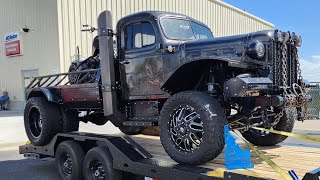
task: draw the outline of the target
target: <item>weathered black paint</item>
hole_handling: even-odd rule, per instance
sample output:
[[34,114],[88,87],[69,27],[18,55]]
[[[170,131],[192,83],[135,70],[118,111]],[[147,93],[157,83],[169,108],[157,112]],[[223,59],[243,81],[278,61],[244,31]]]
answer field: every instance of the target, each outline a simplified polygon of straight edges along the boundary
[[[134,103],[138,101],[154,101],[158,102],[157,111],[161,111],[162,106],[166,99],[175,93],[187,90],[206,91],[218,98],[222,105],[227,105],[236,102],[231,99],[238,98],[248,98],[246,97],[239,97],[252,89],[253,84],[247,83],[241,85],[230,82],[234,79],[249,78],[253,77],[268,80],[268,83],[261,83],[260,89],[254,89],[261,92],[260,96],[272,96],[271,99],[282,93],[274,82],[274,78],[272,73],[274,60],[274,50],[277,49],[276,42],[283,41],[283,33],[280,33],[276,30],[266,30],[247,34],[225,37],[214,38],[209,40],[184,40],[168,39],[164,34],[161,26],[160,19],[166,17],[184,19],[188,19],[204,26],[206,25],[196,20],[185,15],[167,12],[153,11],[144,11],[127,16],[119,20],[116,29],[117,47],[114,56],[111,51],[113,43],[109,33],[104,34],[103,31],[111,27],[105,20],[99,19],[99,37],[94,39],[93,46],[93,55],[100,51],[101,77],[102,81],[97,82],[99,86],[93,94],[100,94],[100,98],[97,98],[96,103],[83,101],[71,104],[65,101],[58,87],[47,87],[42,90],[36,89],[30,92],[36,93],[41,92],[47,97],[49,101],[58,102],[68,108],[87,110],[105,110],[105,115],[109,115],[116,111],[126,117],[122,119],[117,116],[116,120],[111,121],[118,124],[138,117],[134,111],[143,112],[147,109],[152,109],[152,103],[148,107],[136,106]],[[155,43],[149,46],[137,49],[125,50],[125,43],[124,30],[128,25],[141,22],[148,22],[152,25],[155,32]],[[264,44],[266,50],[264,56],[259,59],[254,59],[248,55],[248,48],[254,42],[260,42]],[[288,84],[297,83],[297,72],[289,74]],[[209,81],[216,89],[207,90]],[[289,55],[294,45],[291,42],[288,53]],[[147,118],[158,119],[158,113],[153,116]],[[255,104],[256,101],[251,98],[247,100]],[[237,89],[245,85],[245,89],[242,88],[237,94]],[[173,47],[174,51],[168,51],[169,46]],[[226,88],[233,88],[233,91],[224,90]],[[52,93],[52,89],[58,90]],[[266,100],[267,103],[272,101]]]
[[[123,18],[117,23],[118,41],[118,51],[120,63],[126,61],[120,69],[121,73],[121,80],[124,94],[127,99],[136,99],[132,96],[138,96],[143,99],[148,95],[154,95],[172,93],[177,92],[179,88],[184,91],[189,88],[186,82],[182,82],[186,79],[193,81],[199,80],[201,75],[202,67],[221,61],[226,63],[229,67],[244,68],[248,68],[259,67],[268,68],[267,57],[259,60],[253,59],[246,55],[248,44],[255,40],[260,41],[266,44],[274,37],[274,30],[262,31],[249,34],[218,38],[210,40],[198,40],[186,41],[167,39],[162,30],[161,25],[159,20],[163,17],[170,17],[190,19],[204,26],[204,24],[194,19],[184,15],[173,13],[154,11],[139,12]],[[124,35],[123,31],[126,26],[133,23],[149,21],[153,26],[156,32],[156,43],[150,47],[127,51],[124,48]],[[194,63],[189,66],[197,66],[201,62],[201,66],[195,73],[195,69],[184,69],[188,63]],[[169,46],[174,46],[175,52],[171,53],[165,50]],[[194,78],[188,78],[187,73],[193,73]],[[182,81],[181,83],[176,81]]]

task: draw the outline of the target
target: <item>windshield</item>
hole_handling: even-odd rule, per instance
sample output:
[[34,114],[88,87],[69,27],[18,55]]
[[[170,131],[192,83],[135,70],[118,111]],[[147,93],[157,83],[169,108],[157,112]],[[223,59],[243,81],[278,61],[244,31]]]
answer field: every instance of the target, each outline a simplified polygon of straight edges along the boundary
[[186,40],[203,39],[212,39],[213,37],[211,31],[206,27],[197,23],[191,21],[187,19],[164,18],[163,18],[161,20],[161,25],[166,36],[170,39]]

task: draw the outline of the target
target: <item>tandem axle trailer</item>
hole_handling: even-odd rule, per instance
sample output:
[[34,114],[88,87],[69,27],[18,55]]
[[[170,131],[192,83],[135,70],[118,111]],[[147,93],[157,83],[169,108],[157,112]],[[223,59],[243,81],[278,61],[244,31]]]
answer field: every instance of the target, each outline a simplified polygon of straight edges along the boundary
[[[263,179],[230,172],[224,172],[224,176],[213,175],[214,169],[199,167],[198,166],[182,165],[156,159],[147,151],[129,136],[114,136],[94,134],[90,133],[73,132],[71,133],[67,133],[57,134],[49,144],[44,146],[35,146],[31,144],[20,146],[19,149],[20,154],[24,154],[25,157],[33,159],[38,159],[50,157],[55,157],[56,159],[57,166],[62,169],[58,170],[63,179],[71,179],[68,177],[82,177],[82,173],[90,176],[83,178],[88,179],[97,179],[99,178],[92,177],[90,173],[84,172],[86,167],[79,167],[87,162],[80,161],[78,160],[85,158],[71,154],[75,151],[80,149],[71,149],[74,148],[79,148],[79,146],[87,157],[90,150],[98,148],[103,149],[102,156],[107,156],[110,161],[108,162],[102,162],[105,160],[97,158],[102,164],[103,171],[105,172],[104,177],[110,177],[115,180],[126,179],[146,179],[150,178],[162,180],[209,180],[232,179],[236,180],[241,179]],[[64,152],[57,152],[57,150],[62,143],[63,146],[66,142],[69,144],[73,144],[66,152],[71,159],[60,157]],[[72,173],[67,173],[65,169],[70,161],[74,165],[68,170]],[[120,176],[115,177],[109,176],[115,173],[113,171],[120,172]],[[99,166],[92,175],[98,177]],[[73,156],[78,159],[72,159]],[[74,162],[80,163],[75,165]],[[79,168],[75,170],[71,168]]]
[[[240,172],[219,171],[220,167],[212,164],[210,168],[206,167],[177,164],[162,158],[156,158],[160,155],[150,153],[143,147],[150,146],[155,146],[152,144],[157,143],[154,139],[145,136],[143,142],[138,138],[126,136],[116,136],[77,132],[63,133],[57,134],[49,144],[44,146],[35,146],[31,144],[24,145],[19,147],[19,152],[28,158],[37,159],[55,157],[60,177],[64,179],[97,179],[127,180],[135,179],[139,180],[146,179],[173,180],[214,180],[227,179],[236,180],[247,179],[252,180],[273,179],[272,175],[267,178],[263,177],[257,177],[253,175],[243,174]],[[306,180],[318,180],[320,173],[318,169],[306,174],[303,179]],[[140,145],[141,142],[144,146]]]

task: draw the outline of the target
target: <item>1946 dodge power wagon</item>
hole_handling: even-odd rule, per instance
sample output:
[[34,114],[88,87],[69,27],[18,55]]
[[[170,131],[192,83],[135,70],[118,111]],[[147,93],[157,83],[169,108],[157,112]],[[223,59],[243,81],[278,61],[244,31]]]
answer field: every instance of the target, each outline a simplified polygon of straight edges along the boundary
[[254,126],[290,132],[292,131],[295,120],[304,120],[309,97],[306,93],[298,59],[298,48],[301,44],[301,37],[295,34],[278,30],[268,30],[233,36],[216,38],[206,25],[188,16],[168,12],[146,11],[126,16],[117,22],[117,29],[113,32],[110,12],[102,13],[98,20],[99,28],[89,28],[90,31],[98,30],[98,36],[94,39],[92,56],[83,61],[73,62],[68,73],[37,77],[26,88],[28,100],[24,115],[26,132],[33,145],[45,145],[59,132],[78,131],[79,121],[92,122],[98,125],[103,125],[109,120],[125,134],[139,134],[148,126],[160,126],[160,136],[162,145],[171,158],[180,163],[193,164],[200,164],[211,160],[218,156],[224,147],[223,126],[228,123],[231,128],[241,129],[244,137],[253,144],[266,146],[274,145],[285,140],[285,136],[253,130],[247,127]]

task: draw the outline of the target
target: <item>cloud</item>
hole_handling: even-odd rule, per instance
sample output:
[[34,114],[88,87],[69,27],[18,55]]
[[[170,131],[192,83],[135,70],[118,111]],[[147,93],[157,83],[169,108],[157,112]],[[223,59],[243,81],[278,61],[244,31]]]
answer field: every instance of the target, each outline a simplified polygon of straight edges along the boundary
[[320,60],[320,55],[315,55],[311,57],[314,59],[319,60]]
[[303,80],[308,80],[310,82],[320,82],[320,56],[312,56],[313,59],[309,60],[301,59],[299,60],[303,78],[305,79]]

